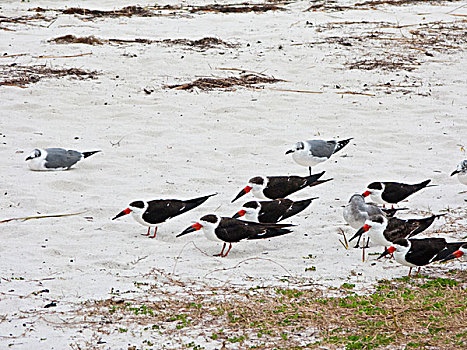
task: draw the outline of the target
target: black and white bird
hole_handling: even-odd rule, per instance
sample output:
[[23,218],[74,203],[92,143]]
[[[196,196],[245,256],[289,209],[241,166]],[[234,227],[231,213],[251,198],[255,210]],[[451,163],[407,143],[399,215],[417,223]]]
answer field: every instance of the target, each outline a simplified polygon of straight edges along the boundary
[[456,169],[456,170],[451,173],[451,176],[457,175],[459,182],[465,185],[467,185],[467,160],[463,160],[463,161],[459,163]]
[[449,255],[445,258],[440,261],[444,262],[457,258],[459,258],[463,257],[464,261],[465,260],[467,259],[467,243],[464,243],[459,249],[455,251],[451,254]]
[[446,214],[439,214],[437,215],[433,215],[429,217],[418,219],[402,219],[394,217],[387,218],[383,215],[375,215],[366,220],[365,224],[361,227],[349,241],[351,241],[358,237],[359,239],[356,246],[357,248],[359,245],[360,238],[365,232],[374,246],[389,246],[396,240],[402,238],[410,238],[424,231],[431,226],[435,219]]
[[319,197],[315,197],[304,200],[296,201],[295,202],[289,199],[278,199],[270,201],[250,201],[242,205],[242,209],[237,212],[233,217],[234,218],[244,217],[248,221],[263,223],[276,223],[299,213],[308,207],[314,199]]
[[333,140],[326,141],[324,140],[310,140],[297,142],[293,148],[285,152],[285,154],[293,153],[292,157],[294,161],[300,165],[308,167],[311,175],[311,168],[316,165],[329,159],[332,155],[340,150],[348,144],[353,138],[339,141]]
[[79,161],[101,151],[100,150],[87,152],[81,152],[73,150],[68,150],[61,148],[52,148],[42,149],[38,148],[33,150],[29,156],[25,159],[30,169],[36,171],[55,171],[68,170]]
[[145,226],[148,226],[148,230],[146,236],[149,236],[151,227],[155,227],[154,235],[149,238],[155,238],[157,231],[157,225],[197,207],[203,203],[209,198],[215,195],[215,194],[205,196],[188,200],[168,199],[164,200],[164,199],[145,201],[140,200],[131,202],[128,207],[116,215],[112,220],[114,220],[120,217],[131,213],[134,219],[139,223]]
[[387,209],[378,207],[378,206],[370,203],[366,203],[363,195],[359,194],[353,194],[348,203],[344,208],[343,213],[344,220],[354,229],[360,229],[371,216],[381,215],[385,215],[387,217],[392,217],[397,211],[401,210],[405,210],[408,208]]
[[436,261],[441,261],[459,249],[463,245],[467,242],[448,242],[443,238],[404,239],[406,238],[396,239],[389,248],[378,257],[379,259],[389,254],[393,254],[396,261],[401,264],[410,267],[409,276],[413,267],[419,267],[418,272],[420,272],[420,267],[424,266]]
[[[219,242],[223,242],[223,247],[221,253],[214,255],[217,256],[226,257],[232,248],[232,243],[235,243],[245,239],[250,240],[270,238],[287,234],[293,232],[286,227],[295,226],[290,224],[264,224],[244,221],[226,217],[220,217],[214,214],[210,214],[204,216],[197,222],[183,231],[177,237],[199,230],[202,228],[206,238],[209,240]],[[224,253],[227,242],[229,246],[228,250]]]
[[256,198],[263,199],[278,199],[285,198],[289,195],[304,188],[314,186],[331,180],[333,179],[318,180],[325,172],[323,172],[304,177],[296,176],[270,176],[266,177],[260,176],[254,177],[250,179],[246,187],[240,191],[232,201],[233,202],[251,191]]
[[426,187],[434,186],[436,185],[432,185],[428,186],[431,180],[427,180],[417,184],[407,184],[395,182],[373,182],[369,184],[366,190],[363,194],[364,198],[370,196],[371,200],[376,203],[385,205],[389,204],[393,205],[405,199],[409,196],[422,189]]

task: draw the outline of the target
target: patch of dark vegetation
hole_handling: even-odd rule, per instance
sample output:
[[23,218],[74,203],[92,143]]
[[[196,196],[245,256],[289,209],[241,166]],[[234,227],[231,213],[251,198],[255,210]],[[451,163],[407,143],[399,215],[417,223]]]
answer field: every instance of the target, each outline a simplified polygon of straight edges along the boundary
[[[239,348],[284,349],[334,348],[342,349],[412,348],[465,349],[467,325],[464,321],[467,304],[467,272],[456,270],[444,277],[423,276],[379,281],[373,290],[361,296],[354,292],[355,286],[347,283],[334,290],[340,296],[327,296],[324,291],[292,288],[257,287],[246,290],[230,286],[218,287],[189,284],[172,281],[159,285],[155,282],[135,282],[136,291],[132,292],[131,300],[117,294],[104,300],[86,302],[75,309],[59,315],[63,327],[91,327],[96,334],[107,336],[129,331],[141,332],[142,336],[163,335],[168,338],[190,335],[192,339],[202,338],[218,348],[223,344],[239,343]],[[157,281],[164,280],[158,276]]]
[[87,71],[77,68],[72,68],[56,69],[41,65],[24,66],[13,64],[8,65],[0,65],[0,85],[5,85],[21,87],[25,87],[30,84],[39,82],[41,80],[47,78],[55,78],[70,77],[81,80],[88,79],[94,79],[97,77],[98,73],[94,71]]
[[238,77],[216,78],[200,78],[192,82],[188,83],[173,85],[165,86],[170,89],[183,90],[192,90],[195,88],[205,91],[216,89],[221,89],[231,91],[236,89],[234,88],[238,86],[249,87],[253,87],[253,85],[262,84],[269,84],[284,81],[276,78],[272,77],[263,76],[255,74],[242,74]]

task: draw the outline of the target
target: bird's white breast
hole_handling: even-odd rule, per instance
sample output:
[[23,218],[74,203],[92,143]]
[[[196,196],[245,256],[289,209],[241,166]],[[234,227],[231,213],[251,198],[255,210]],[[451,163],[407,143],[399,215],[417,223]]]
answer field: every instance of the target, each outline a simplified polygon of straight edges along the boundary
[[293,160],[300,165],[310,167],[312,167],[328,159],[327,157],[316,157],[311,154],[309,150],[308,150],[302,149],[304,150],[299,150],[294,152],[292,155]]
[[457,175],[459,182],[465,185],[467,185],[467,172],[461,172],[457,174]]

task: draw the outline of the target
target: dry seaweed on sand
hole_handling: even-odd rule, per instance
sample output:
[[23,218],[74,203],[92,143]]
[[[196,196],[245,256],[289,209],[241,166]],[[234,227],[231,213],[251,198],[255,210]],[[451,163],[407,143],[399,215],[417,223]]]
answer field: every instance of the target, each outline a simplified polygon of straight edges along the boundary
[[103,41],[93,36],[83,37],[77,37],[73,35],[65,35],[63,36],[48,40],[48,42],[53,42],[59,44],[69,44],[76,43],[92,45],[103,45]]
[[258,84],[269,84],[284,81],[273,77],[262,76],[255,74],[242,74],[238,77],[216,78],[200,78],[192,82],[188,83],[173,85],[165,86],[170,89],[183,90],[192,90],[195,88],[205,91],[215,89],[234,90],[236,86],[251,87]]
[[118,38],[104,39],[98,38],[94,36],[79,37],[69,34],[48,40],[48,42],[60,44],[73,44],[75,43],[93,45],[102,45],[107,43],[124,44],[129,44],[133,43],[142,44],[153,44],[176,45],[187,46],[203,50],[220,46],[231,48],[239,46],[236,44],[230,43],[214,37],[205,37],[197,40],[183,39],[171,39],[155,40],[139,38],[133,39],[116,39]]
[[[94,10],[83,8],[74,7],[63,9],[46,9],[39,7],[30,10],[40,12],[53,11],[60,12],[64,14],[85,16],[88,19],[108,17],[114,18],[117,17],[133,17],[131,16],[148,17],[165,16],[164,11],[171,11],[173,15],[178,12],[197,13],[209,12],[212,13],[237,13],[256,12],[279,11],[285,8],[278,6],[277,2],[273,4],[268,3],[252,4],[247,3],[231,4],[210,4],[201,6],[187,5],[157,5],[141,7],[142,6],[129,6],[114,10]],[[289,2],[280,2],[280,4],[286,4]]]
[[317,3],[313,4],[304,11],[334,11],[357,10],[369,10],[377,7],[383,5],[397,6],[410,5],[418,5],[421,3],[429,3],[433,4],[436,3],[441,4],[445,2],[456,2],[461,0],[368,0],[370,1],[357,2],[353,4],[341,5],[340,6],[339,1],[324,1]]
[[37,82],[45,78],[51,78],[70,77],[83,80],[84,79],[95,79],[98,73],[94,71],[87,71],[77,68],[61,68],[63,69],[52,68],[42,65],[23,66],[21,65],[11,64],[9,65],[0,65],[0,85],[6,85],[24,87],[29,84]]

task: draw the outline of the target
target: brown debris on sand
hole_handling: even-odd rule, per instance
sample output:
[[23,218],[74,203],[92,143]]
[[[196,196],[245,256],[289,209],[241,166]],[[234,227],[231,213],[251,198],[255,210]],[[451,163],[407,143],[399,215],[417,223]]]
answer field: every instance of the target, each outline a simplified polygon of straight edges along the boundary
[[67,44],[78,43],[92,45],[103,45],[103,41],[93,36],[83,37],[77,37],[73,35],[66,35],[64,36],[63,36],[48,40],[48,42],[53,42],[59,44]]
[[0,65],[0,85],[4,85],[22,87],[26,87],[26,85],[37,82],[45,78],[50,78],[71,77],[82,80],[87,79],[95,79],[98,73],[94,71],[87,71],[77,68],[52,69],[43,65],[22,66],[13,64],[14,65]]
[[170,89],[183,90],[192,90],[195,88],[205,91],[216,89],[223,89],[227,91],[235,90],[235,86],[253,87],[253,85],[260,84],[269,84],[284,81],[273,77],[262,76],[255,74],[242,74],[238,77],[216,78],[200,78],[190,83],[171,85],[165,86]]
[[230,43],[214,37],[205,37],[197,40],[183,39],[171,39],[155,40],[139,38],[133,39],[118,39],[114,38],[108,39],[101,39],[94,36],[83,37],[79,37],[70,34],[48,40],[48,42],[60,44],[71,44],[76,43],[92,45],[101,45],[110,43],[123,44],[137,43],[140,44],[153,44],[176,45],[187,46],[203,50],[220,46],[231,48],[239,46],[236,44]]
[[[129,6],[115,10],[92,10],[84,8],[79,8],[75,7],[64,9],[46,9],[39,7],[30,10],[38,12],[54,11],[72,15],[79,15],[84,16],[88,19],[107,17],[115,18],[116,17],[130,17],[134,16],[147,17],[151,17],[173,15],[180,12],[197,13],[240,13],[255,12],[262,13],[270,11],[278,11],[285,10],[283,7],[277,6],[277,3],[284,4],[290,3],[285,1],[280,1],[273,4],[264,3],[256,4],[245,3],[235,4],[210,4],[201,6],[185,5],[156,5],[143,7],[137,6]],[[168,14],[161,11],[172,11]]]

